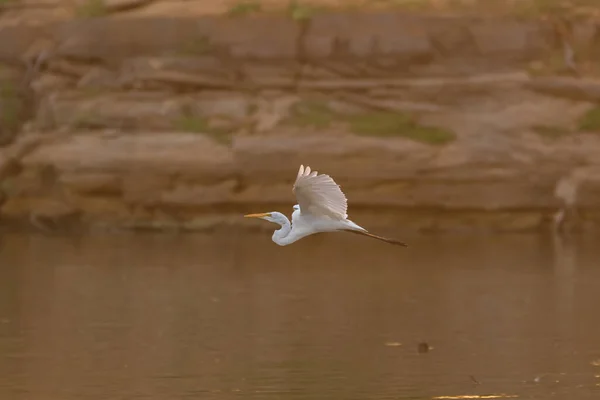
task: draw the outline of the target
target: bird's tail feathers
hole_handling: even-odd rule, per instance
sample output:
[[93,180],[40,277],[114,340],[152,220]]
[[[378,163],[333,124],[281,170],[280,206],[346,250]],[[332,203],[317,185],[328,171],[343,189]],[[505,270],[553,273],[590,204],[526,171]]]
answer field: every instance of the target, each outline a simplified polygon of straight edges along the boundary
[[349,229],[344,231],[349,232],[357,234],[362,235],[382,241],[390,244],[400,246],[407,247],[408,245],[404,242],[395,239],[387,238],[380,236],[372,234],[365,230],[351,230]]

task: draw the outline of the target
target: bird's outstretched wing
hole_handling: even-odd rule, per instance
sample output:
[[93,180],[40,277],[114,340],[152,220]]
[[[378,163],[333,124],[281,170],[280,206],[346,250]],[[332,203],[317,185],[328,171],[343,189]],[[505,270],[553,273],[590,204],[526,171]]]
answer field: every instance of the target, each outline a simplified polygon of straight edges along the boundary
[[338,219],[347,219],[347,200],[340,188],[330,176],[324,174],[318,175],[317,171],[311,171],[310,167],[301,165],[293,189],[302,214],[308,214],[316,216],[326,216]]

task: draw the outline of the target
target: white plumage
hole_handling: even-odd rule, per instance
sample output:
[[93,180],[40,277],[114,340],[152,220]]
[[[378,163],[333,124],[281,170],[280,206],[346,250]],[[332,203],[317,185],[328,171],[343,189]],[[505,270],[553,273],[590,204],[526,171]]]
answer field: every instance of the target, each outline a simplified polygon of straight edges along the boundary
[[293,189],[300,207],[302,214],[309,214],[315,216],[327,216],[332,218],[345,219],[348,217],[347,212],[347,200],[341,189],[329,175],[318,175],[317,171],[311,171],[310,167],[304,168],[301,164]]
[[338,185],[329,175],[323,174],[319,175],[317,171],[311,171],[310,167],[301,165],[299,169],[293,189],[298,204],[294,206],[291,224],[286,216],[278,212],[274,212],[244,215],[248,217],[259,218],[281,225],[280,229],[275,231],[272,238],[275,243],[282,246],[290,244],[312,234],[322,232],[346,231],[363,235],[397,245],[406,246],[403,242],[371,234],[365,229],[348,219],[346,197]]

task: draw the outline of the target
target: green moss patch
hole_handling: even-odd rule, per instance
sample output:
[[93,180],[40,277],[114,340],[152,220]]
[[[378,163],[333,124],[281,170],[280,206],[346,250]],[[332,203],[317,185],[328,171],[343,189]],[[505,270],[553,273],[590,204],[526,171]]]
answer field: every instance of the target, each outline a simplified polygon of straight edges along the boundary
[[551,139],[558,139],[565,136],[569,135],[571,133],[568,129],[561,127],[542,125],[537,125],[532,127],[532,130],[540,136],[544,138]]
[[449,130],[437,127],[421,125],[415,122],[413,118],[407,114],[394,112],[375,112],[345,117],[353,133],[365,136],[392,137],[404,137],[416,141],[436,145],[442,145],[456,140],[456,134]]
[[381,111],[377,112],[368,112],[352,115],[347,115],[335,112],[323,102],[313,101],[302,101],[292,106],[291,115],[286,122],[304,128],[308,127],[316,129],[327,129],[334,123],[339,123],[347,125],[352,133],[364,136],[391,137],[402,137],[424,143],[435,145],[442,145],[454,141],[456,137],[455,133],[447,129],[437,127],[418,124],[413,117],[406,113]]
[[88,0],[83,3],[77,8],[76,13],[79,17],[88,18],[101,17],[107,15],[108,11],[105,4],[103,0]]
[[301,3],[295,0],[291,0],[288,6],[287,12],[290,18],[296,21],[300,21],[307,20],[313,17],[319,10],[319,8],[313,5]]
[[186,55],[195,56],[204,55],[210,52],[213,48],[213,47],[208,38],[204,36],[198,37],[183,43],[180,50],[181,55]]
[[[565,17],[587,16],[594,17],[597,9],[597,0],[453,0],[374,0],[370,1],[358,0],[349,0],[335,4],[327,1],[315,0],[283,0],[279,2],[270,2],[263,5],[259,0],[242,0],[232,6],[226,13],[232,16],[243,16],[254,13],[265,12],[285,13],[294,20],[299,21],[309,19],[317,13],[348,10],[355,11],[388,10],[394,11],[421,12],[447,14],[463,13],[484,16],[502,15],[511,16],[523,19],[537,19],[550,16]],[[0,4],[4,1],[17,1],[15,0],[0,0]]]
[[600,106],[596,106],[584,114],[579,121],[578,126],[579,131],[585,131],[600,132]]
[[330,127],[334,119],[338,118],[335,112],[330,109],[325,103],[316,101],[301,101],[294,105],[291,110],[291,116],[288,120],[288,122],[294,125],[302,127],[310,127],[320,129],[324,129]]
[[261,12],[262,10],[262,6],[260,2],[254,1],[242,1],[236,4],[235,4],[228,10],[227,15],[231,17],[241,17]]
[[203,134],[210,136],[211,138],[220,143],[229,145],[232,141],[232,129],[224,128],[211,127],[207,119],[197,116],[184,116],[174,121],[174,129],[184,132]]
[[0,125],[10,131],[15,131],[19,128],[21,121],[21,116],[24,106],[23,101],[12,82],[0,82]]

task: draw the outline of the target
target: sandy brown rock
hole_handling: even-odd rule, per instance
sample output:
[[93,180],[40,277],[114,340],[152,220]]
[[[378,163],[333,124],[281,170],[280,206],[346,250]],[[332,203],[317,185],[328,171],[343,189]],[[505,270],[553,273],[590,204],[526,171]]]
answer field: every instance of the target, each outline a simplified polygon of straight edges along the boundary
[[565,77],[544,77],[535,79],[527,83],[527,87],[538,92],[554,96],[567,98],[581,101],[600,102],[600,81],[593,79],[581,79]]
[[[535,229],[547,223],[560,204],[554,192],[558,181],[575,170],[588,170],[578,189],[577,204],[582,208],[586,226],[600,225],[600,187],[595,176],[600,155],[600,138],[593,126],[581,133],[581,119],[597,107],[598,91],[596,80],[530,76],[532,61],[546,68],[561,50],[548,22],[513,18],[422,15],[393,12],[353,13],[319,13],[303,21],[281,14],[258,13],[241,17],[196,17],[197,2],[172,3],[120,0],[103,3],[102,17],[92,18],[76,6],[74,19],[10,27],[0,21],[0,58],[17,77],[31,77],[26,87],[35,95],[35,114],[25,126],[45,139],[25,153],[21,137],[0,152],[4,220],[13,218],[52,227],[62,222],[129,227],[197,229],[235,220],[245,211],[289,207],[296,202],[290,189],[300,163],[333,176],[348,194],[353,215],[427,230],[490,226],[503,230]],[[593,28],[575,31],[578,48],[592,49],[598,44]],[[183,6],[189,7],[189,15],[170,17]]]
[[107,12],[114,12],[127,11],[135,9],[149,5],[154,1],[152,0],[104,0],[103,3],[105,8]]
[[109,128],[133,131],[150,131],[180,129],[188,123],[212,117],[220,117],[241,123],[247,116],[250,99],[243,94],[232,92],[204,93],[200,95],[178,95],[165,91],[123,92],[96,92],[93,86],[88,88],[88,92],[83,91],[71,92],[65,91],[46,97],[39,107],[37,124],[42,129],[55,129],[61,127],[67,127],[72,130]]
[[[384,139],[337,136],[288,137],[273,141],[257,137],[237,138],[230,149],[201,134],[162,132],[153,134],[98,134],[88,133],[65,135],[40,146],[20,160],[21,170],[13,180],[13,192],[2,209],[5,217],[25,217],[30,213],[60,221],[76,214],[89,223],[114,223],[120,226],[132,225],[183,226],[208,207],[254,204],[253,208],[290,207],[295,201],[291,189],[298,165],[302,163],[335,177],[349,197],[352,209],[359,215],[366,215],[363,210],[424,209],[477,213],[486,212],[509,213],[513,210],[538,210],[523,219],[502,222],[503,229],[530,229],[540,226],[543,213],[556,209],[560,205],[554,197],[554,188],[562,171],[549,172],[544,166],[560,153],[568,159],[600,149],[600,141],[595,138],[585,144],[557,145],[551,153],[532,141],[518,150],[528,157],[485,157],[484,148],[463,146],[459,143],[437,148],[403,139]],[[592,210],[600,200],[600,180],[593,179],[593,168],[582,181],[578,204],[585,210]],[[169,223],[155,217],[156,213],[170,215]]]
[[11,143],[23,125],[31,116],[34,112],[34,95],[28,86],[24,71],[14,66],[9,66],[0,64],[0,147]]
[[204,182],[218,182],[231,176],[233,172],[233,160],[230,150],[202,134],[169,132],[163,132],[155,134],[143,134],[129,135],[97,133],[65,135],[60,139],[40,147],[21,161],[26,168],[41,165],[53,165],[59,172],[68,171],[88,172],[93,171],[119,173],[132,171],[146,175],[160,174],[180,174],[185,172],[200,179]]
[[[322,172],[330,174],[344,187],[354,205],[366,207],[429,207],[437,209],[456,209],[506,210],[523,208],[530,209],[551,209],[557,205],[552,193],[557,175],[547,173],[547,169],[536,170],[537,166],[552,163],[552,158],[532,142],[529,147],[509,150],[518,151],[527,157],[516,158],[507,153],[500,159],[495,155],[493,147],[480,147],[457,144],[438,149],[401,140],[358,138],[352,136],[336,138],[309,137],[281,139],[271,144],[257,139],[239,140],[234,146],[236,157],[246,188],[237,198],[238,202],[261,203],[261,196],[269,196],[267,202],[285,203],[293,200],[290,191],[297,165],[302,163]],[[583,207],[593,207],[597,198],[589,197],[580,201]],[[596,151],[600,151],[600,140],[594,143]],[[587,182],[593,186],[597,183]]]
[[422,19],[395,14],[384,13],[372,14],[348,13],[317,15],[312,21],[305,40],[305,53],[308,58],[363,58],[376,56],[385,57],[393,57],[398,61],[417,61],[426,60],[433,56],[433,47]]
[[520,57],[531,58],[548,48],[552,39],[551,27],[547,24],[540,22],[522,21],[506,19],[495,19],[485,18],[478,21],[474,21],[470,27],[471,35],[481,55],[486,56]]
[[[73,211],[93,219],[105,212],[120,210],[121,216],[128,209],[151,206],[178,207],[190,207],[208,205],[220,202],[232,193],[235,173],[231,150],[200,134],[166,132],[161,134],[117,135],[86,133],[61,137],[43,144],[20,159],[21,170],[12,182],[13,193],[2,209],[5,217],[26,217],[31,214],[63,218],[63,212],[50,211],[61,209]],[[3,164],[8,168],[6,155],[2,155]],[[49,191],[43,187],[51,187]]]

